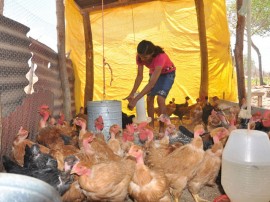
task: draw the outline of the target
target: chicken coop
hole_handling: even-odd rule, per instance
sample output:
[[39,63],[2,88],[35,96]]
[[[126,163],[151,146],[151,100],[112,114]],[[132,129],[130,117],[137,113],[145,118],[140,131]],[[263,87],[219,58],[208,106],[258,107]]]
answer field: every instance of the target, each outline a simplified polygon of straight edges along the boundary
[[[35,28],[5,15],[0,15],[0,126],[1,156],[0,175],[16,173],[39,179],[52,186],[48,193],[49,198],[65,202],[74,201],[170,201],[179,199],[185,201],[200,201],[202,197],[210,201],[225,192],[221,184],[221,172],[222,152],[231,131],[236,129],[238,105],[227,109],[224,105],[237,105],[237,80],[230,49],[230,40],[226,10],[226,1],[168,0],[56,0],[57,32],[57,52],[48,44],[29,34]],[[137,44],[143,40],[148,40],[161,47],[171,58],[176,69],[176,77],[167,99],[171,112],[166,114],[161,114],[155,102],[155,112],[159,118],[154,123],[164,122],[164,131],[158,131],[158,126],[151,127],[148,121],[136,122],[137,117],[128,110],[126,98],[133,86],[137,71]],[[140,92],[148,81],[145,76],[139,89]],[[30,14],[25,2],[20,7]],[[46,31],[46,21],[41,20],[43,24],[39,27]],[[110,107],[106,106],[101,110],[101,104],[109,101]],[[129,124],[121,127],[123,116]],[[38,188],[29,184],[26,189]],[[206,184],[218,185],[214,187],[207,187]],[[143,74],[149,75],[146,67]],[[2,12],[2,5],[0,0],[0,12]],[[201,106],[201,97],[205,102]],[[223,109],[218,109],[223,103]],[[43,190],[47,188],[41,184]],[[146,185],[147,189],[140,189]],[[116,101],[114,106],[111,101]],[[208,97],[212,99],[210,104]]]
[[[148,39],[161,46],[172,58],[177,68],[177,77],[168,99],[175,98],[179,102],[188,95],[194,104],[200,93],[200,86],[208,82],[208,93],[232,101],[236,99],[236,78],[230,54],[229,34],[226,15],[226,6],[225,1],[205,1],[203,9],[205,17],[205,27],[204,32],[206,37],[208,54],[204,57],[208,63],[207,69],[201,71],[201,57],[199,23],[197,17],[196,4],[193,0],[183,1],[170,0],[166,1],[144,0],[111,0],[105,1],[65,0],[66,38],[66,52],[70,54],[66,58],[69,86],[71,97],[71,103],[72,115],[79,111],[80,106],[86,106],[86,102],[90,100],[122,100],[128,93],[134,83],[130,81],[136,74],[135,62],[136,48],[137,43],[143,39]],[[32,28],[1,15],[0,36],[1,47],[0,51],[1,65],[0,104],[1,114],[1,154],[10,154],[13,139],[21,125],[29,130],[29,138],[34,140],[37,133],[38,106],[46,104],[52,109],[54,117],[58,117],[63,108],[64,97],[60,79],[59,54],[46,45],[33,38],[29,37],[28,32]],[[123,100],[122,111],[129,112]],[[207,76],[200,72],[209,72]],[[220,80],[228,80],[228,82],[220,82]],[[146,78],[143,83],[147,82]]]

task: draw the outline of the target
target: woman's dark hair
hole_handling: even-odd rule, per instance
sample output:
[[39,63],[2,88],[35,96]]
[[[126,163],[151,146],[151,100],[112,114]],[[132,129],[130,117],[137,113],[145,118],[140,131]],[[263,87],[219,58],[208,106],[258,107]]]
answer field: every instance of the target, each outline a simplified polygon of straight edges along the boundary
[[163,49],[159,46],[155,46],[152,42],[146,40],[142,40],[138,45],[137,48],[137,52],[138,54],[147,55],[154,53],[153,56],[154,57],[161,53],[164,53]]

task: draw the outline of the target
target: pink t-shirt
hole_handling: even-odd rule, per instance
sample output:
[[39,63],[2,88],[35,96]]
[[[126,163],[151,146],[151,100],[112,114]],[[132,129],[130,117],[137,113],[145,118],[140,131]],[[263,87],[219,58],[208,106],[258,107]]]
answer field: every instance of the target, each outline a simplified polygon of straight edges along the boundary
[[166,53],[162,53],[153,58],[152,62],[149,64],[146,63],[141,61],[140,60],[138,54],[136,57],[136,61],[137,65],[143,65],[149,68],[149,73],[152,74],[157,66],[161,66],[162,67],[162,71],[161,74],[166,74],[170,72],[175,71],[175,69],[176,69],[174,65]]

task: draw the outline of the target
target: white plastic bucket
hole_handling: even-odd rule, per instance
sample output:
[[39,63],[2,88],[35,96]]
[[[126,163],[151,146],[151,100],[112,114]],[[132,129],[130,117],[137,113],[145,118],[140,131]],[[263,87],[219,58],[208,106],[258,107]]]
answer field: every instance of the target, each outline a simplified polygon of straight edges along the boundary
[[226,193],[232,202],[269,202],[270,198],[269,188],[270,186],[270,142],[267,134],[261,131],[253,130],[242,129],[232,130],[223,152],[222,159],[222,172],[221,181],[224,189]]
[[109,129],[111,125],[116,124],[120,125],[122,128],[122,108],[121,101],[113,100],[107,100],[103,101],[88,101],[87,104],[88,124],[88,130],[91,131],[95,132],[96,130],[94,125],[95,119],[99,117],[101,115],[103,119],[104,123],[104,128],[102,132],[104,134],[106,141],[110,138],[109,133]]

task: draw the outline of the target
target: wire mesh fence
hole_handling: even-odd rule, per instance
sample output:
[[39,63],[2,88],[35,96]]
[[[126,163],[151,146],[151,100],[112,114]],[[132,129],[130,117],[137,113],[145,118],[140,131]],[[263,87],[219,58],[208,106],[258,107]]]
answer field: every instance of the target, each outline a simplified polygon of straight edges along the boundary
[[[63,96],[58,63],[58,56],[56,52],[46,45],[26,35],[30,29],[26,26],[20,23],[0,15],[0,88],[1,130],[1,158],[3,154],[10,155],[13,141],[20,127],[22,126],[29,131],[29,139],[35,140],[38,129],[38,123],[40,118],[37,112],[39,106],[45,104],[49,106],[56,118],[63,109]],[[74,75],[71,60],[66,60],[71,92],[72,108],[73,115],[75,113],[74,95],[73,93]]]

